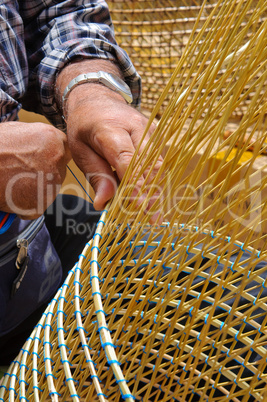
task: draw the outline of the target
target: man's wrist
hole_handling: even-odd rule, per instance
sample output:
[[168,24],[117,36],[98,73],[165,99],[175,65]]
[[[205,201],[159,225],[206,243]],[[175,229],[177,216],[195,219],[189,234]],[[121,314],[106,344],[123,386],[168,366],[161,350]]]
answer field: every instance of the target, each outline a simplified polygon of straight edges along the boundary
[[[61,114],[63,114],[63,110],[62,100],[63,94],[66,88],[71,81],[80,74],[93,72],[98,71],[104,71],[108,73],[114,74],[123,80],[123,76],[121,71],[117,65],[111,61],[107,60],[99,59],[86,59],[81,61],[76,61],[67,65],[62,69],[57,78],[55,88],[55,95],[57,104]],[[110,92],[114,92],[111,89]],[[92,84],[94,87],[96,86]]]
[[63,118],[65,114],[65,104],[72,90],[76,88],[77,86],[88,83],[99,83],[112,90],[119,93],[126,101],[127,103],[131,103],[133,99],[130,89],[126,83],[121,79],[113,73],[109,73],[103,71],[93,72],[84,74],[80,74],[76,77],[70,81],[70,82],[66,87],[63,93],[62,100],[62,106]]

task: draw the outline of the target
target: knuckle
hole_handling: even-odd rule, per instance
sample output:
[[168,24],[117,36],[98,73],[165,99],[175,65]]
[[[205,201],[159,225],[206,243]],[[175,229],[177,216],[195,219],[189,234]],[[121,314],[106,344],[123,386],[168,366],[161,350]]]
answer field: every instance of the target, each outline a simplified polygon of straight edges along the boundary
[[57,130],[54,129],[49,127],[49,129],[46,129],[45,136],[44,134],[45,140],[45,146],[50,157],[59,160],[63,160],[65,157],[65,143],[64,138],[63,138],[59,135]]
[[137,111],[133,117],[133,119],[134,123],[141,127],[145,127],[147,123],[147,121],[148,121],[146,117],[140,113],[137,113]]
[[156,128],[157,127],[155,123],[152,123],[151,126],[150,126],[148,131],[149,135],[152,135]]
[[99,175],[93,174],[95,175],[91,174],[93,175],[90,175],[89,181],[92,187],[95,189],[98,187],[101,181],[101,176]]
[[157,161],[153,167],[153,170],[157,172],[161,169],[163,164],[163,160],[161,159],[159,160],[157,160]]
[[131,151],[125,150],[121,150],[117,155],[118,162],[121,164],[128,165],[130,163],[133,156],[133,153]]

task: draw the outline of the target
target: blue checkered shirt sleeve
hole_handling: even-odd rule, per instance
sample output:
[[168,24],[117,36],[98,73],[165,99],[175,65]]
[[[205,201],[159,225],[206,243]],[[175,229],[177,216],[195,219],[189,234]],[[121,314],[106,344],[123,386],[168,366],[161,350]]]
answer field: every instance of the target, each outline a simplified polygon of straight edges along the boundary
[[4,77],[2,86],[0,88],[1,94],[2,112],[2,121],[16,117],[10,118],[9,114],[20,108],[20,100],[25,108],[45,115],[56,127],[63,128],[62,119],[55,102],[54,87],[56,77],[63,67],[74,60],[88,58],[99,58],[114,61],[120,66],[125,80],[130,87],[133,95],[135,107],[140,104],[140,93],[141,87],[140,78],[125,51],[120,48],[115,41],[113,27],[106,2],[102,0],[67,0],[63,1],[47,0],[23,1],[7,0],[4,5],[0,7],[0,16],[4,23],[0,25],[0,34],[2,38],[0,46],[0,57],[7,66],[1,67],[0,80],[1,86],[1,72]]

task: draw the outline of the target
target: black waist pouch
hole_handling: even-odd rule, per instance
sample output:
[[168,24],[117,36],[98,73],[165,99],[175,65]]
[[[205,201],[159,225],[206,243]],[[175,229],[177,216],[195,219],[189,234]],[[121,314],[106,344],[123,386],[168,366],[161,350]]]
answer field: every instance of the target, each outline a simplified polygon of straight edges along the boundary
[[43,304],[49,301],[60,285],[62,277],[62,270],[60,260],[51,241],[49,233],[45,225],[43,216],[35,220],[31,221],[22,220],[16,217],[10,228],[4,234],[0,235],[0,336],[5,335],[17,326]]

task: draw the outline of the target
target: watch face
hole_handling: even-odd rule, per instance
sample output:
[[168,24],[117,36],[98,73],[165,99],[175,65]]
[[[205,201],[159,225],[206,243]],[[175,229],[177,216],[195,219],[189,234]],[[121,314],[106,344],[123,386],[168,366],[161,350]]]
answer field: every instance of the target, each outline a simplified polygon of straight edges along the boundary
[[115,75],[111,73],[101,72],[99,72],[99,76],[100,76],[99,80],[105,85],[114,90],[120,93],[125,99],[128,103],[131,103],[133,99],[132,96],[130,89],[126,83],[121,79]]
[[128,92],[128,88],[126,84],[118,77],[117,77],[112,74],[108,74],[108,77],[107,77],[110,82],[115,86],[124,91]]

